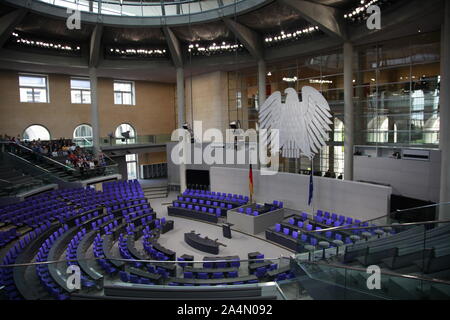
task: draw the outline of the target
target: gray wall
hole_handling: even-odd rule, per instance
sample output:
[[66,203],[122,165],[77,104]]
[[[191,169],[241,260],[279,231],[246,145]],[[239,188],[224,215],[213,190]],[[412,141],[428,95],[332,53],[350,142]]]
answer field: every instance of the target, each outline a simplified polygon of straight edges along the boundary
[[430,161],[402,159],[397,159],[385,157],[380,157],[354,156],[354,179],[356,180],[386,184],[391,186],[393,194],[409,197],[426,201],[439,202],[440,178],[440,151],[433,149],[430,153]]
[[123,180],[127,180],[128,178],[127,171],[127,167],[126,160],[124,155],[120,156],[110,156],[118,165],[118,169],[119,173],[122,177]]
[[[306,175],[283,173],[279,173],[273,176],[261,176],[258,170],[253,170],[254,190],[254,200],[261,203],[276,200],[283,201],[286,208],[301,210],[311,213],[319,209],[330,211],[352,217],[366,220],[389,214],[390,204],[391,187],[382,186],[357,182],[318,177],[314,177],[314,194],[312,206],[308,207],[309,183],[310,176]],[[216,167],[211,167],[210,173],[211,181],[211,190],[222,192],[236,193],[245,195],[249,195],[248,182],[248,169]]]
[[[177,143],[178,142],[170,142],[166,144],[166,149],[168,172],[168,185],[180,185],[179,176],[179,166],[174,164],[171,158],[171,154],[172,150]],[[221,165],[219,164],[209,165],[204,163],[200,164],[186,164],[186,169],[201,170],[210,170],[211,166],[220,167],[243,168],[248,168],[248,153],[246,153],[246,164],[239,164],[241,165],[233,164],[225,164]],[[208,143],[205,143],[201,146],[203,151],[208,144]],[[192,159],[192,163],[194,162],[194,152],[195,151],[191,151]],[[223,162],[226,162],[225,157],[225,150],[224,152],[224,158]],[[193,150],[193,145],[191,149]],[[237,163],[237,160],[234,162]],[[236,160],[236,153],[235,158]]]

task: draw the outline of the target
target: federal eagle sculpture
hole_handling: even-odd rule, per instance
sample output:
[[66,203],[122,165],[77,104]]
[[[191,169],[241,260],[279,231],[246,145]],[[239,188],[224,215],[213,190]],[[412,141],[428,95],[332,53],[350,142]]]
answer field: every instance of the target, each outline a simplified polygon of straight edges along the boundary
[[[263,104],[260,108],[259,115],[259,123],[260,129],[266,129],[272,134],[271,139],[275,139],[279,133],[279,144],[283,157],[290,158],[300,158],[300,154],[312,159],[329,140],[328,132],[332,130],[329,125],[332,124],[330,110],[328,103],[321,93],[312,87],[306,86],[301,90],[302,101],[300,101],[296,90],[292,88],[285,89],[286,96],[285,103],[282,103],[281,93],[278,91],[273,93]],[[270,129],[277,129],[280,131],[274,131]]]

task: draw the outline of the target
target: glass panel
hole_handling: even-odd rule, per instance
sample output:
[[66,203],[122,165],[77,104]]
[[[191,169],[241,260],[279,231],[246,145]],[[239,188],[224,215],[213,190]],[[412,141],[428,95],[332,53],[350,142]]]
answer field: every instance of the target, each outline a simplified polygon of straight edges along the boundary
[[22,86],[42,87],[46,87],[46,77],[38,76],[19,76],[19,85]]
[[82,92],[79,90],[72,90],[71,93],[71,101],[72,103],[76,103],[78,104],[82,103]]
[[128,162],[132,161],[136,161],[136,154],[127,154],[126,157],[126,161]]
[[130,162],[128,163],[127,164],[127,173],[128,179],[137,179],[137,172],[136,168],[137,168],[136,162]]
[[122,93],[118,92],[115,92],[114,97],[114,103],[117,104],[122,104]]
[[31,88],[20,88],[20,102],[33,102],[33,89]]
[[48,102],[47,99],[47,91],[46,89],[42,89],[36,88],[33,90],[34,102],[37,102],[44,103]]
[[126,105],[132,105],[132,97],[131,93],[122,93],[122,103]]
[[74,89],[90,89],[91,87],[91,85],[90,80],[80,79],[71,79],[71,88]]
[[82,103],[85,104],[90,104],[91,102],[91,95],[90,91],[82,91]]
[[132,85],[131,83],[121,82],[114,82],[114,91],[127,92],[131,92],[132,90]]

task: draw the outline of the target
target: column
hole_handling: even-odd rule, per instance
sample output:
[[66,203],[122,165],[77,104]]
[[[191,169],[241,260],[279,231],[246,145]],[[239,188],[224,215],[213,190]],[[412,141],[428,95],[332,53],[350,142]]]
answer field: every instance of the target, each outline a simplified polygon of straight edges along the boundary
[[98,82],[97,73],[97,69],[92,66],[89,70],[89,74],[91,85],[91,122],[93,137],[92,139],[93,143],[93,149],[94,155],[98,155],[100,151],[100,147],[99,124],[99,114],[98,107],[97,80]]
[[[450,76],[449,72],[450,64],[450,5],[449,1],[445,1],[444,18],[444,22],[441,29],[441,63],[440,67],[441,71],[440,90],[440,131],[439,136],[441,155],[441,170],[440,193],[440,202],[450,202],[450,118]],[[441,206],[443,207],[439,211],[439,219],[450,219],[450,206]]]
[[[177,127],[181,129],[185,121],[185,96],[184,75],[184,71],[183,67],[179,67],[176,69],[177,87],[177,108],[178,120]],[[186,190],[186,165],[181,163],[179,167],[180,183],[180,191],[183,192]]]
[[266,99],[266,65],[265,61],[261,59],[261,60],[258,61],[258,103],[260,107],[265,101]]
[[353,62],[352,64],[353,56],[353,48],[352,43],[346,42],[343,49],[344,61],[344,180],[353,180],[353,155],[354,135],[354,131],[353,127],[354,125],[353,90]]

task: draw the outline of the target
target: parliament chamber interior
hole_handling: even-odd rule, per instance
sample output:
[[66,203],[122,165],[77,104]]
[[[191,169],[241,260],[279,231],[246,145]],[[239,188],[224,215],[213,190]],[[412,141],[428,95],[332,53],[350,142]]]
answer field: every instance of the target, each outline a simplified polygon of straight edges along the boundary
[[450,300],[450,1],[432,0],[0,0],[0,300],[438,300]]

